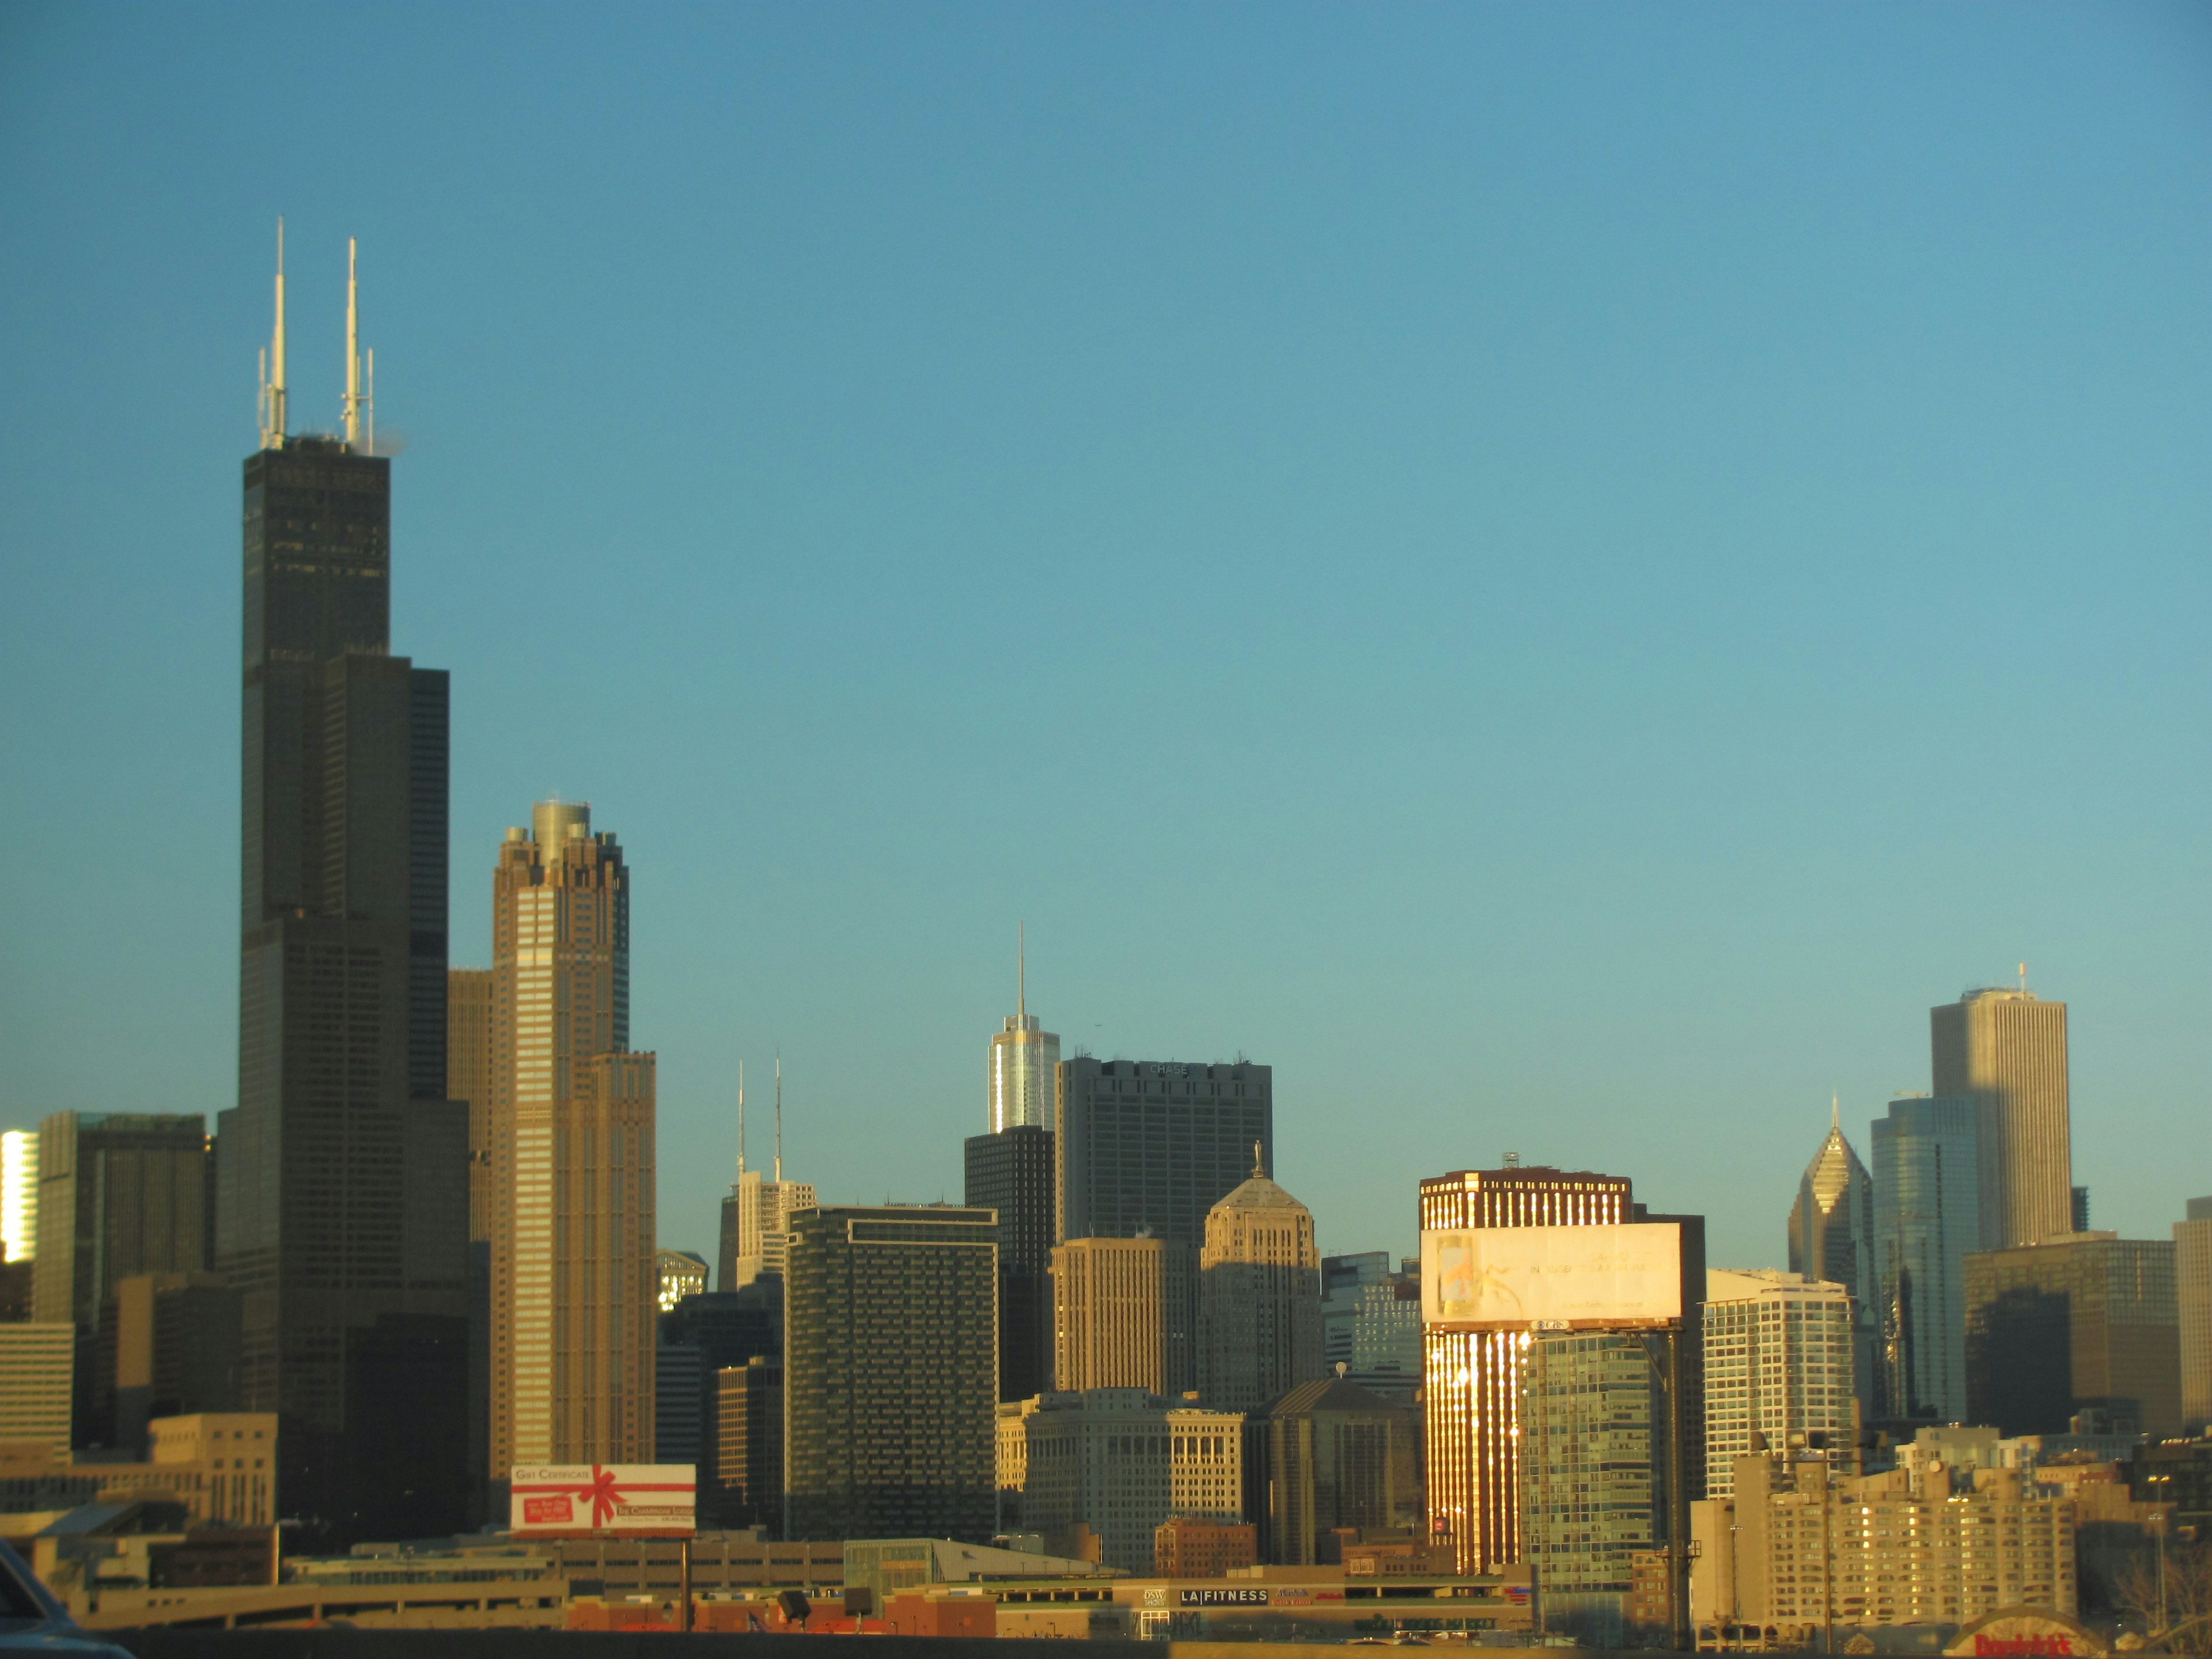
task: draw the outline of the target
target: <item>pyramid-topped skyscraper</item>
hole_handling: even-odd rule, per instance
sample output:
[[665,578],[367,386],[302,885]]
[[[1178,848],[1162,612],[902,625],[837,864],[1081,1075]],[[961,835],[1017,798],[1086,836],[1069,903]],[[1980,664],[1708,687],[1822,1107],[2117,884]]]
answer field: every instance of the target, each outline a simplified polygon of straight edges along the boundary
[[1788,1261],[1790,1269],[1812,1280],[1841,1284],[1853,1297],[1854,1389],[1868,1415],[1873,1415],[1874,1326],[1872,1304],[1875,1292],[1873,1184],[1868,1170],[1840,1130],[1839,1103],[1832,1103],[1831,1131],[1803,1173],[1789,1220]]

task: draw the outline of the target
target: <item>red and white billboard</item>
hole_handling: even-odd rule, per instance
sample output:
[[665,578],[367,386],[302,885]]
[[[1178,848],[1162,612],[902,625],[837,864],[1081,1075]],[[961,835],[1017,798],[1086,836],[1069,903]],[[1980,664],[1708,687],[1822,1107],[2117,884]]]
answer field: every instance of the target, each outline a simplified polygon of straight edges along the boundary
[[689,1537],[696,1533],[696,1465],[514,1465],[510,1473],[510,1532],[518,1537]]

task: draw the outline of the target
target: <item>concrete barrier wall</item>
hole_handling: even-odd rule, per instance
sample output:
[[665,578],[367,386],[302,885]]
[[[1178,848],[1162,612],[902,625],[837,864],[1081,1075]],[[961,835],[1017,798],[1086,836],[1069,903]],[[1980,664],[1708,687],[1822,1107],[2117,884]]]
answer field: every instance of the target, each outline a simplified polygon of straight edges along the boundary
[[[129,1650],[140,1659],[886,1659],[886,1645],[894,1647],[898,1659],[1313,1659],[1322,1643],[1084,1641],[1076,1654],[1068,1640],[821,1635],[701,1634],[506,1630],[283,1628],[236,1631],[163,1629],[100,1632],[100,1638]],[[1579,1649],[1576,1659],[1602,1659],[1605,1650]],[[1486,1651],[1478,1644],[1467,1644],[1467,1653]]]
[[[1051,1639],[702,1634],[678,1637],[668,1632],[583,1632],[515,1630],[352,1630],[339,1628],[287,1628],[239,1631],[158,1629],[100,1632],[100,1638],[125,1648],[141,1659],[885,1659],[885,1644],[896,1643],[899,1659],[1071,1659],[1069,1641]],[[1080,1659],[1171,1659],[1167,1644],[1127,1641],[1085,1641]],[[1262,1659],[1261,1644],[1237,1644],[1244,1659]]]

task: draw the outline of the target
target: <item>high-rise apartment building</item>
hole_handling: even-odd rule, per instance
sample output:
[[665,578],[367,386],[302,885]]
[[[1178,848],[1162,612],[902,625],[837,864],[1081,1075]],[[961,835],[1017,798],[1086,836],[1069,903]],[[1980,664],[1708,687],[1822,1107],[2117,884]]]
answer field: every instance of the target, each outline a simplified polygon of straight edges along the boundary
[[1978,1247],[1980,1221],[1975,1103],[1910,1096],[1890,1102],[1887,1116],[1872,1124],[1875,1228],[1875,1416],[1890,1420],[1961,1421],[1966,1414],[1964,1256]]
[[725,1374],[762,1359],[773,1363],[781,1355],[783,1281],[770,1274],[736,1291],[700,1291],[684,1297],[659,1316],[656,1358],[656,1462],[696,1463],[699,1468],[698,1512],[702,1527],[766,1524],[781,1518],[752,1515],[744,1495],[724,1489],[718,1477],[723,1435],[720,1417]]
[[1012,1533],[1025,1529],[1022,1512],[1023,1489],[1026,1480],[1027,1445],[1027,1420],[1042,1407],[1042,1395],[1020,1401],[1000,1401],[997,1407],[994,1426],[994,1474],[999,1509],[999,1533]]
[[779,1536],[782,1516],[782,1400],[781,1361],[774,1356],[760,1356],[716,1372],[717,1401],[715,1474],[726,1526],[761,1526],[768,1536]]
[[1861,1477],[1843,1476],[1829,1462],[1776,1453],[1739,1459],[1733,1474],[1733,1496],[1696,1505],[1698,1555],[1692,1595],[1698,1624],[1741,1624],[1755,1632],[1774,1626],[1782,1645],[1803,1648],[1821,1642],[1830,1626],[1960,1626],[2005,1607],[2030,1605],[2071,1616],[2077,1606],[2074,1504],[2012,1469],[1959,1470],[1940,1462]]
[[1285,1565],[1311,1565],[1329,1559],[1325,1544],[1348,1528],[1361,1534],[1418,1532],[1422,1522],[1416,1426],[1413,1413],[1344,1378],[1331,1376],[1301,1382],[1281,1395],[1267,1413],[1268,1559]]
[[1581,1637],[1596,1645],[1620,1647],[1636,1556],[1664,1546],[1668,1520],[1668,1409],[1662,1373],[1639,1334],[1577,1332],[1533,1334],[1523,1362],[1518,1469],[1521,1484],[1521,1553],[1533,1569],[1540,1630]]
[[1052,1369],[1055,1389],[1065,1393],[1134,1389],[1173,1397],[1194,1386],[1194,1354],[1185,1314],[1190,1304],[1191,1254],[1187,1248],[1158,1238],[1076,1238],[1053,1249],[1050,1258],[1054,1342]]
[[35,1255],[37,1239],[38,1179],[38,1132],[15,1130],[0,1133],[0,1263],[29,1262]]
[[2172,1224],[2182,1414],[2188,1431],[2202,1435],[2212,1423],[2212,1196],[2187,1200],[2185,1221]]
[[1730,1494],[1734,1460],[1760,1447],[1822,1443],[1807,1436],[1849,1436],[1857,1428],[1853,1409],[1855,1310],[1852,1297],[1841,1285],[1770,1270],[1739,1271],[1710,1270],[1703,1313],[1707,1497]]
[[791,1218],[817,1205],[813,1183],[783,1180],[757,1170],[742,1170],[724,1203],[731,1247],[720,1283],[724,1290],[741,1289],[765,1277],[781,1278],[786,1269]]
[[984,1544],[994,1534],[996,1219],[989,1212],[944,1206],[822,1208],[799,1213],[791,1230],[787,1279],[784,1378],[787,1536],[796,1539],[949,1538]]
[[[1465,1331],[1425,1328],[1423,1400],[1429,1534],[1440,1544],[1449,1540],[1462,1572],[1482,1572],[1518,1560],[1521,1492],[1517,1457],[1523,1367],[1531,1339],[1524,1333]],[[1461,1228],[1627,1224],[1636,1218],[1630,1180],[1592,1172],[1518,1165],[1488,1170],[1463,1170],[1424,1179],[1419,1184],[1419,1219],[1423,1231]]]
[[1854,1391],[1868,1417],[1875,1415],[1873,1385],[1875,1365],[1875,1326],[1871,1306],[1875,1283],[1874,1186],[1866,1167],[1842,1133],[1837,1111],[1827,1137],[1805,1170],[1789,1218],[1788,1260],[1790,1270],[1808,1279],[1841,1285],[1852,1300]]
[[40,1130],[36,1319],[73,1322],[89,1335],[120,1279],[137,1273],[199,1269],[204,1259],[207,1138],[204,1118],[197,1115],[87,1115],[67,1111],[46,1116]]
[[1046,1395],[1022,1420],[1027,1439],[1020,1512],[1024,1530],[1043,1534],[1048,1552],[1070,1552],[1077,1526],[1087,1527],[1098,1540],[1103,1565],[1134,1573],[1146,1573],[1154,1565],[1156,1531],[1173,1515],[1243,1520],[1244,1415],[1181,1405],[1142,1389],[1108,1389]]
[[219,1119],[216,1267],[245,1297],[243,1370],[247,1408],[281,1415],[278,1509],[325,1540],[426,1535],[460,1525],[465,1502],[467,1133],[465,1109],[447,1104],[446,1086],[448,678],[391,653],[391,460],[374,452],[350,404],[348,438],[290,436],[284,415],[282,276],[262,445],[243,465],[242,856],[238,1104]]
[[1989,1250],[2032,1245],[2073,1231],[2066,1004],[2036,999],[2022,987],[1970,990],[1957,1003],[1931,1008],[1932,1092],[1936,1098],[1975,1101],[1981,1249]]
[[1324,1364],[1332,1370],[1341,1365],[1348,1380],[1401,1407],[1413,1405],[1420,1388],[1422,1348],[1418,1259],[1407,1259],[1395,1273],[1387,1251],[1322,1258],[1322,1319]]
[[465,1261],[467,1339],[465,1396],[467,1516],[474,1522],[490,1518],[491,1261],[493,1234],[499,1212],[500,1186],[495,1174],[498,1149],[495,1127],[497,1034],[495,971],[489,969],[453,969],[447,974],[447,1094],[449,1100],[467,1107],[468,1241]]
[[615,836],[592,832],[588,803],[538,802],[530,830],[509,829],[494,875],[495,1030],[493,1176],[497,1196],[492,1261],[490,1478],[497,1483],[515,1463],[642,1462],[653,1461],[657,1257],[655,1234],[655,1056],[629,1049],[629,873]]
[[36,1131],[9,1131],[0,1134],[0,1323],[21,1322],[33,1319],[35,1303],[34,1264],[36,1239],[38,1135]]
[[1040,1021],[1025,1012],[1025,951],[1018,951],[1018,1007],[1016,1015],[1006,1018],[1003,1030],[991,1039],[988,1080],[988,1122],[990,1133],[998,1133],[1021,1126],[1050,1129],[1054,1121],[1057,1067],[1061,1049],[1058,1035],[1042,1030]]
[[0,1324],[0,1444],[11,1442],[48,1446],[57,1458],[66,1459],[70,1446],[76,1362],[79,1346],[76,1328],[69,1322],[17,1322]]
[[448,1099],[469,1106],[469,1199],[471,1241],[489,1241],[495,1207],[492,1170],[494,1083],[495,1071],[495,971],[489,969],[452,969],[447,973],[447,1093]]
[[1269,1066],[1246,1062],[1227,1065],[1099,1060],[1080,1055],[1060,1064],[1057,1136],[1057,1238],[1133,1237],[1145,1232],[1198,1249],[1204,1243],[1205,1219],[1212,1206],[1245,1180],[1255,1163],[1273,1164],[1272,1073]]
[[694,1252],[662,1249],[656,1253],[656,1310],[665,1315],[686,1298],[705,1293],[708,1289],[708,1270],[706,1261]]
[[1967,1420],[1999,1428],[2007,1436],[2065,1433],[2077,1414],[2160,1438],[2179,1433],[2182,1423],[2174,1242],[2124,1240],[2109,1231],[2051,1238],[2039,1244],[1969,1255],[1965,1261]]
[[38,1218],[40,1235],[33,1263],[33,1319],[70,1322],[78,1330],[74,1436],[78,1444],[113,1444],[112,1361],[103,1370],[96,1352],[101,1319],[122,1279],[136,1273],[199,1270],[205,1261],[207,1142],[204,1119],[197,1115],[90,1115],[66,1112],[46,1116],[40,1129]]
[[1200,1261],[1199,1389],[1203,1401],[1214,1410],[1262,1410],[1300,1383],[1321,1377],[1323,1368],[1320,1315],[1320,1261],[1310,1212],[1255,1165],[1250,1177],[1212,1206],[1207,1214]]
[[112,1444],[137,1456],[145,1455],[148,1425],[157,1418],[236,1411],[241,1395],[239,1355],[243,1310],[241,1295],[212,1273],[191,1271],[133,1275],[118,1282],[113,1300],[104,1309],[100,1359],[105,1410],[113,1419]]
[[1003,1401],[1029,1398],[1054,1386],[1051,1372],[1054,1337],[1051,1260],[1054,1245],[1054,1173],[1052,1131],[1045,1127],[1025,1124],[967,1139],[964,1144],[965,1200],[970,1208],[990,1208],[997,1216],[1000,1283],[1000,1397]]

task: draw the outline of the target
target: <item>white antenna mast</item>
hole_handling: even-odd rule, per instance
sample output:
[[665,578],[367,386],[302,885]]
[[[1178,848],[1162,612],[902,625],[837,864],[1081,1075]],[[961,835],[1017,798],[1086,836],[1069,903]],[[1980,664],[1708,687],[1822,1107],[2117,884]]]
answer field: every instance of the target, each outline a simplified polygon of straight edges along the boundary
[[1025,922],[1018,921],[1018,1028],[1026,1030],[1025,1012]]
[[781,1181],[781,1149],[782,1119],[781,1086],[780,1045],[775,1058],[775,1146],[774,1179],[779,1184]]
[[737,1097],[738,1141],[737,1170],[741,1183],[745,1170],[745,1130],[744,1064],[741,1060],[738,1064],[738,1093]]
[[259,414],[261,447],[265,450],[283,448],[287,431],[285,325],[285,282],[283,263],[283,222],[280,215],[277,224],[276,273],[274,285],[274,322],[270,343],[264,355]]
[[345,391],[343,405],[343,439],[349,452],[361,453],[362,403],[362,362],[359,343],[357,287],[357,240],[349,237],[346,324]]

